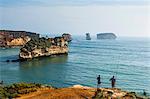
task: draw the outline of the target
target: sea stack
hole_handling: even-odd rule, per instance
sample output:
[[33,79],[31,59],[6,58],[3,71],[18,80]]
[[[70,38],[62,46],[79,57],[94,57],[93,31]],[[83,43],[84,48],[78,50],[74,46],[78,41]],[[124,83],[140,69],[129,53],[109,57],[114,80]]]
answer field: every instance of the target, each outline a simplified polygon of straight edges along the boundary
[[86,33],[86,40],[91,40],[90,33]]
[[20,49],[20,51],[19,56],[20,60],[25,60],[32,59],[38,57],[48,56],[57,55],[64,54],[68,54],[68,43],[63,37],[47,38],[41,37],[43,38],[32,39],[24,45],[25,46]]
[[97,39],[116,39],[118,37],[113,33],[101,33],[97,34]]

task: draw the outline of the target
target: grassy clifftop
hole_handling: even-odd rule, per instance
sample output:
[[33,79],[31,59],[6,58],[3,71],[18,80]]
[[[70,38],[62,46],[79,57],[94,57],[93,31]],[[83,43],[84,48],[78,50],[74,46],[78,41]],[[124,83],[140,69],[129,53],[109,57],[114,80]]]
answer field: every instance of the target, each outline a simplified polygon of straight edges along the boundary
[[32,39],[24,45],[25,46],[21,48],[20,51],[19,56],[21,60],[31,59],[34,58],[47,56],[58,55],[63,54],[67,54],[69,49],[68,48],[68,43],[64,38],[64,37],[47,38],[46,38],[42,37],[43,38]]
[[44,98],[49,99],[149,99],[149,97],[144,96],[140,96],[133,92],[122,91],[121,89],[115,88],[103,88],[97,89],[95,88],[78,85],[72,86],[74,87],[62,88],[53,88],[49,86],[45,86],[41,84],[31,83],[18,83],[14,84],[5,86],[1,86],[0,89],[0,99],[11,98],[28,99],[46,99]]
[[41,84],[29,83],[15,83],[15,84],[4,86],[0,86],[0,99],[2,98],[6,98],[10,97],[15,98],[13,97],[18,97],[23,94],[26,94],[37,91],[37,89],[41,88]]

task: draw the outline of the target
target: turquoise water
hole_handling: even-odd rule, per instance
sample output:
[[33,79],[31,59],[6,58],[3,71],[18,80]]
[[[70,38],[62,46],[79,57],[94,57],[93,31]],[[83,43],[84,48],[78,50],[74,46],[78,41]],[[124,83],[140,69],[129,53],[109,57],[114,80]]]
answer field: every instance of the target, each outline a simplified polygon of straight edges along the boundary
[[117,83],[116,87],[131,91],[142,92],[144,88],[148,92],[150,92],[150,41],[147,39],[137,38],[139,39],[125,38],[114,40],[96,40],[87,41],[82,38],[76,38],[70,43],[69,48],[70,50],[68,56],[47,57],[39,59],[35,59],[31,61],[21,62],[3,62],[9,59],[18,59],[19,48],[5,49],[0,48],[0,80],[4,80],[6,84],[18,82],[37,82],[59,87],[65,87],[73,85],[78,84],[89,86],[96,87],[96,76],[100,74],[102,78],[102,87],[111,87],[109,79],[114,75],[115,75],[117,79]]

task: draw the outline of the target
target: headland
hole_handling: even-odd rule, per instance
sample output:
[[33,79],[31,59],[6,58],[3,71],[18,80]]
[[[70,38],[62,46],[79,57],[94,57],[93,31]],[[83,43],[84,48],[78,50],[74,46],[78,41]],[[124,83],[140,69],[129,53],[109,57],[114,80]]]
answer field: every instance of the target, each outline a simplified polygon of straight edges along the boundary
[[18,83],[14,84],[5,86],[0,86],[0,98],[8,98],[25,99],[43,99],[47,98],[48,99],[149,99],[149,97],[147,96],[142,96],[137,94],[133,92],[129,92],[121,90],[122,89],[114,88],[98,88],[100,89],[84,86],[78,85],[70,86],[72,87],[62,88],[58,88],[46,85],[39,84],[33,83]]

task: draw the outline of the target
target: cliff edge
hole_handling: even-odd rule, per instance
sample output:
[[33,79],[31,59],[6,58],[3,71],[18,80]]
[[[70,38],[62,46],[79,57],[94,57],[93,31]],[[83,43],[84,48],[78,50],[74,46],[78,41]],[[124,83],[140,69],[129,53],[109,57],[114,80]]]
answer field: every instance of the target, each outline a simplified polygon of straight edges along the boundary
[[116,88],[100,88],[98,89],[90,87],[78,85],[75,85],[71,87],[63,88],[55,88],[51,87],[51,86],[34,83],[15,83],[15,84],[4,86],[0,86],[0,98],[5,99],[9,98],[10,99],[14,98],[15,99],[149,99],[149,96],[143,96],[139,95],[134,92],[130,92],[124,91],[120,89]]
[[43,37],[41,38],[32,39],[28,42],[20,49],[20,53],[19,54],[20,60],[33,59],[31,58],[46,56],[56,55],[63,54],[67,54],[68,52],[68,42],[62,37],[49,38],[47,39]]
[[68,42],[71,42],[72,40],[72,38],[70,34],[68,33],[64,33],[63,35],[62,33],[62,37]]
[[12,47],[21,46],[25,45],[28,41],[30,41],[31,38],[39,38],[39,34],[33,32],[21,31],[6,30],[0,30],[0,47],[6,47],[7,48]]

